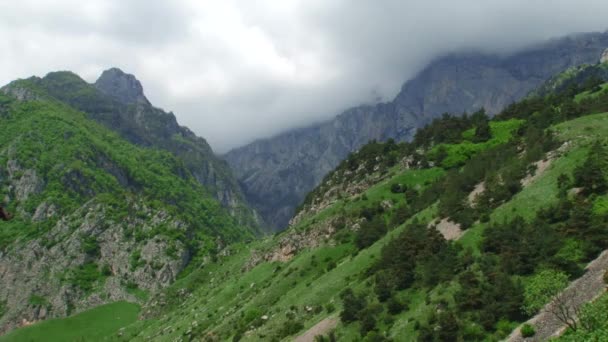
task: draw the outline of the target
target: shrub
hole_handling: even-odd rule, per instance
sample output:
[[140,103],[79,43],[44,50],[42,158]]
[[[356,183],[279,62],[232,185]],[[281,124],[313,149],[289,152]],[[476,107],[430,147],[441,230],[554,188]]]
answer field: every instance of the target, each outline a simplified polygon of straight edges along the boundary
[[399,314],[400,313],[408,308],[407,304],[402,303],[402,302],[393,296],[387,302],[387,308],[389,313],[393,315]]
[[371,246],[375,242],[385,235],[387,231],[387,227],[386,224],[381,216],[375,216],[372,221],[365,221],[357,232],[355,239],[355,243],[358,248],[361,249]]
[[304,328],[303,324],[300,322],[292,320],[288,320],[288,321],[284,323],[283,327],[279,330],[278,334],[281,339],[291,335],[293,335],[297,333]]
[[367,302],[364,296],[360,295],[356,295],[351,288],[347,288],[342,292],[340,296],[343,301],[343,310],[340,314],[341,322],[347,323],[356,321],[359,317],[359,313],[367,306]]
[[391,185],[390,190],[393,193],[403,193],[406,189],[405,187],[400,184],[396,183],[395,183]]
[[31,295],[29,299],[29,304],[35,306],[44,306],[48,305],[48,303],[47,299],[41,296],[37,295]]
[[562,289],[566,287],[568,283],[568,276],[562,272],[551,270],[544,270],[530,278],[530,281],[526,284],[524,294],[524,304],[522,309],[528,314],[531,315],[539,310],[554,296],[559,293]]
[[100,247],[96,238],[97,237],[91,236],[87,236],[82,238],[82,248],[85,253],[90,256],[98,256],[100,251]]
[[536,332],[533,326],[529,324],[524,324],[521,328],[521,333],[522,337],[526,338],[529,337],[534,336]]

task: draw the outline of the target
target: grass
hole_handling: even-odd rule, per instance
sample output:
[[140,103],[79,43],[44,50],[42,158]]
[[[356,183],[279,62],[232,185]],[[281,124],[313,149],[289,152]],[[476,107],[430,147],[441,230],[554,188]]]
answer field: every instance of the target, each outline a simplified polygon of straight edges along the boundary
[[[287,322],[286,313],[293,307],[297,308],[296,320],[304,324],[303,332],[325,318],[337,314],[341,308],[340,292],[346,287],[351,287],[357,291],[369,291],[369,283],[362,273],[379,257],[382,247],[405,228],[402,224],[370,247],[357,253],[352,243],[346,242],[335,246],[323,245],[317,248],[302,251],[288,262],[265,262],[246,272],[242,272],[242,266],[250,258],[251,250],[245,247],[236,252],[221,265],[210,265],[196,272],[206,276],[198,280],[198,287],[192,297],[181,305],[179,310],[155,320],[144,322],[137,322],[127,329],[124,340],[145,340],[149,338],[162,341],[174,340],[190,330],[195,320],[199,326],[214,327],[212,331],[223,338],[229,338],[234,333],[237,323],[247,317],[254,317],[248,324],[255,324],[257,318],[266,315],[270,318],[256,329],[255,333],[244,336],[245,341],[266,341]],[[437,215],[435,206],[419,213],[417,217],[424,221],[429,221]],[[345,327],[340,324],[337,329],[341,338],[347,340],[348,331],[352,330],[352,325]],[[331,302],[335,307],[335,311],[327,312],[324,306]],[[319,312],[307,312],[305,307],[322,308]],[[173,286],[182,286],[189,280],[183,279]],[[402,326],[398,326],[393,334],[399,336]],[[335,263],[335,268],[328,267],[330,262]],[[163,332],[164,327],[172,327],[168,331]],[[263,246],[264,242],[259,242],[258,246]]]
[[598,138],[605,138],[608,134],[608,113],[601,113],[599,114],[594,114],[585,116],[569,121],[554,126],[554,130],[559,138],[564,141],[576,140],[578,145],[585,144]]
[[[608,114],[589,115],[557,125],[552,128],[556,133],[559,140],[564,141],[576,140],[578,142],[573,146],[562,156],[556,159],[543,174],[531,184],[518,193],[509,201],[494,210],[490,217],[490,222],[501,222],[512,219],[516,214],[529,220],[533,218],[538,210],[557,201],[557,179],[562,173],[571,176],[575,168],[583,162],[587,152],[586,144],[595,138],[608,135]],[[487,223],[477,223],[466,231],[459,241],[465,247],[470,247],[477,253],[484,229],[487,227]]]
[[[242,337],[244,341],[267,341],[288,322],[287,312],[295,311],[295,320],[303,324],[303,329],[292,336],[286,336],[282,340],[289,340],[305,331],[326,317],[334,317],[340,312],[342,304],[339,295],[344,288],[350,287],[357,293],[370,293],[373,285],[365,272],[379,257],[384,245],[404,230],[404,225],[395,228],[371,246],[358,252],[350,240],[321,243],[318,247],[301,250],[287,262],[262,262],[248,271],[243,267],[252,256],[252,251],[260,251],[261,255],[278,247],[280,240],[336,215],[354,215],[360,208],[387,200],[395,204],[404,203],[404,194],[393,194],[390,190],[392,184],[398,183],[413,187],[424,188],[445,173],[441,168],[400,171],[396,167],[390,171],[395,174],[364,191],[367,200],[341,199],[321,212],[305,220],[290,231],[250,244],[231,245],[230,256],[220,258],[218,263],[205,263],[170,286],[172,305],[158,309],[158,317],[144,321],[131,321],[108,330],[104,335],[114,340],[135,341],[172,341],[181,338],[185,340],[197,328],[222,340],[230,340],[241,325],[250,331]],[[608,136],[608,113],[579,118],[553,127],[561,141],[576,141],[567,152],[553,161],[552,165],[541,176],[506,203],[493,211],[490,222],[498,222],[520,215],[530,220],[539,209],[557,199],[556,179],[561,173],[570,174],[584,159],[588,150],[587,143],[594,138]],[[437,286],[433,290],[414,288],[399,292],[399,296],[409,302],[409,309],[395,316],[394,325],[379,323],[394,340],[416,340],[415,321],[424,323],[431,312],[436,309],[434,303],[441,299],[453,304],[453,296],[459,288],[455,281]],[[466,232],[459,243],[478,251],[486,224],[476,224]],[[492,123],[495,140],[509,139],[511,132],[522,124],[520,120]],[[345,325],[339,322],[336,332],[338,339],[346,341],[359,339],[359,323]],[[436,217],[438,208],[434,205],[414,215],[424,223]],[[128,323],[122,338],[116,337],[116,330]],[[92,322],[99,321],[107,322],[108,318],[90,317],[85,321]],[[330,312],[324,309],[330,302],[336,309]],[[35,327],[12,332],[8,337]],[[80,315],[57,321],[63,323]],[[54,329],[60,324],[49,321]],[[310,313],[306,307],[316,308]],[[188,294],[180,297],[181,290]],[[267,316],[267,320],[261,320],[261,316]]]
[[43,341],[52,342],[56,341],[61,342],[84,341],[102,341],[105,337],[115,336],[119,329],[128,325],[136,321],[140,310],[139,305],[126,302],[116,302],[109,304],[103,305],[81,313],[62,319],[52,319],[41,322],[28,327],[18,329],[4,336],[0,336],[0,342],[8,342]]
[[[440,144],[433,148],[431,155],[437,154],[440,148],[444,148],[448,155],[441,162],[441,166],[445,168],[452,168],[463,164],[474,155],[484,150],[507,142],[512,136],[513,132],[519,128],[526,121],[517,119],[503,121],[494,121],[490,122],[490,127],[492,134],[492,138],[485,142],[481,143],[474,143],[470,141],[466,141],[456,144]],[[463,138],[471,140],[474,134],[474,129],[463,132]]]
[[601,89],[595,92],[587,91],[577,94],[574,99],[575,102],[580,103],[582,100],[595,98],[602,94],[604,94],[607,90],[608,92],[608,83],[605,83],[600,86],[602,88]]

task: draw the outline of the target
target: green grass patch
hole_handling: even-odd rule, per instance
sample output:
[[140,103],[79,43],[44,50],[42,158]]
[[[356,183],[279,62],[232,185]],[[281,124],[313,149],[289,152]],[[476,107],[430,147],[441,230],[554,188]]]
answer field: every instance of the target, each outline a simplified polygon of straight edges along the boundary
[[136,321],[140,310],[139,305],[126,302],[116,302],[109,304],[103,305],[76,315],[62,319],[53,319],[41,322],[28,327],[18,329],[4,336],[0,336],[0,342],[5,342],[46,341],[50,342],[95,341],[101,341],[110,336],[115,336],[119,329]]
[[[491,121],[490,125],[492,136],[491,140],[481,143],[474,143],[470,141],[466,141],[456,144],[439,144],[432,149],[429,154],[431,156],[436,156],[440,149],[444,149],[447,154],[445,158],[441,161],[441,166],[445,168],[451,168],[462,165],[469,159],[476,154],[489,148],[506,143],[511,139],[513,132],[523,125],[524,120],[514,119],[503,121]],[[474,135],[474,129],[463,132],[463,137],[471,140]]]
[[591,99],[598,97],[608,91],[608,83],[603,83],[605,84],[600,85],[600,90],[592,92],[591,90],[585,91],[576,95],[574,99],[575,103],[580,103],[582,100]]
[[592,141],[593,141],[599,138],[602,139],[608,136],[608,113],[596,114],[588,115],[569,121],[554,126],[553,129],[557,134],[558,138],[564,141],[568,141],[572,140],[577,142],[578,145]]

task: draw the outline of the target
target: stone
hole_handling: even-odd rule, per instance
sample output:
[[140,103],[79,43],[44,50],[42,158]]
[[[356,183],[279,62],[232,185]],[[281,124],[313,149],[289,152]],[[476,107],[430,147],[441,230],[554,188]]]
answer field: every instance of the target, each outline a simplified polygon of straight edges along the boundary
[[102,92],[115,98],[121,102],[127,104],[144,103],[148,104],[148,101],[144,95],[141,83],[136,79],[134,75],[128,74],[117,68],[110,68],[112,69],[105,70],[96,82],[95,87]]
[[600,63],[608,63],[608,48],[604,50],[600,58]]

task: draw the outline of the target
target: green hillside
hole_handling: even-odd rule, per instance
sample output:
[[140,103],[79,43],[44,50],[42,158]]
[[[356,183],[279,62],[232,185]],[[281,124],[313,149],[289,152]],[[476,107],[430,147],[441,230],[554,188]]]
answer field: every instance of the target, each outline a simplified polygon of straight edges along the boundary
[[32,326],[20,329],[6,335],[0,337],[0,341],[4,342],[15,341],[63,341],[67,342],[78,341],[98,341],[103,339],[108,336],[117,334],[120,328],[136,321],[139,311],[139,306],[133,303],[121,302],[116,302],[109,304],[103,305],[76,315],[63,319],[51,319]]
[[[589,211],[594,202],[602,202],[606,187],[591,187],[587,170],[602,167],[592,162],[606,153],[602,144],[608,124],[608,114],[584,115],[605,109],[603,94],[580,101],[578,109],[587,113],[572,114],[559,110],[572,105],[574,95],[564,94],[516,103],[489,123],[489,135],[476,137],[486,123],[482,112],[465,118],[444,117],[427,126],[411,144],[371,143],[344,161],[306,200],[289,230],[254,243],[232,245],[217,263],[207,264],[174,284],[144,307],[144,319],[126,327],[119,340],[155,340],[164,341],[197,339],[245,341],[290,340],[321,322],[325,323],[318,340],[408,341],[413,340],[497,340],[505,337],[521,322],[532,316],[542,303],[530,295],[554,276],[572,280],[580,275],[585,264],[606,247],[605,215]],[[436,230],[426,228],[427,224],[447,217],[465,233],[460,240],[447,240]],[[476,201],[466,199],[481,181],[486,185]],[[550,107],[553,115],[545,118],[544,106]],[[438,153],[440,146],[447,146],[447,155]],[[543,166],[545,161],[549,165],[537,171],[532,165]],[[454,154],[458,163],[446,162]],[[440,134],[449,130],[451,137]]]
[[[585,267],[608,248],[608,144],[608,94],[596,80],[598,74],[585,69],[582,76],[570,70],[567,84],[512,104],[491,120],[483,110],[460,117],[445,115],[419,130],[412,142],[371,142],[350,155],[306,197],[287,231],[250,242],[251,233],[239,228],[210,200],[195,200],[209,197],[170,154],[132,146],[60,104],[45,102],[8,103],[7,125],[13,121],[17,133],[36,125],[52,133],[51,121],[66,122],[85,130],[77,145],[63,144],[60,152],[45,151],[66,127],[51,135],[39,133],[27,141],[41,141],[31,149],[21,148],[29,159],[43,152],[51,156],[31,164],[50,178],[45,189],[36,195],[57,201],[57,207],[75,210],[85,199],[121,201],[119,196],[136,196],[153,208],[159,203],[188,226],[184,234],[160,229],[151,231],[188,246],[192,260],[172,284],[149,292],[140,286],[125,286],[142,301],[140,320],[109,324],[113,316],[98,315],[99,326],[109,326],[107,335],[90,336],[92,340],[133,341],[289,341],[304,335],[323,341],[499,341],[513,332],[545,339],[549,336],[539,325],[523,325],[572,282],[586,274]],[[563,339],[604,336],[607,323],[591,319],[605,307],[605,295],[585,307],[584,329],[570,328]],[[133,180],[121,185],[96,169],[100,153],[118,162]],[[71,156],[80,156],[82,173],[72,189],[48,193],[51,184],[62,183]],[[13,228],[3,235],[6,246],[14,246],[15,240],[36,239],[42,228],[22,228],[16,235]],[[72,319],[48,321],[13,333],[59,331]],[[144,248],[134,248],[129,261],[134,269],[141,266]],[[8,207],[15,212],[33,210],[26,202]],[[114,205],[123,215],[130,215],[130,206]],[[78,150],[80,145],[96,147],[96,153]],[[146,241],[156,237],[134,233],[134,238]],[[87,331],[74,326],[73,336],[82,336]],[[85,250],[96,252],[95,243],[84,243]],[[38,297],[29,297],[32,305],[46,302]],[[20,139],[17,135],[6,138],[4,145]],[[220,249],[213,249],[218,235],[222,241]],[[87,275],[91,269],[83,267],[76,274]],[[63,145],[73,147],[64,156]]]
[[[102,303],[120,300],[142,302],[148,295],[171,283],[175,278],[217,253],[218,246],[254,238],[254,232],[238,223],[192,175],[181,160],[168,152],[135,146],[108,129],[87,118],[85,114],[51,97],[28,80],[12,83],[6,94],[0,93],[0,185],[4,207],[15,215],[13,220],[0,224],[0,265],[5,283],[0,288],[0,326],[12,326],[23,319],[32,320],[64,316]],[[19,278],[18,287],[9,284]]]

